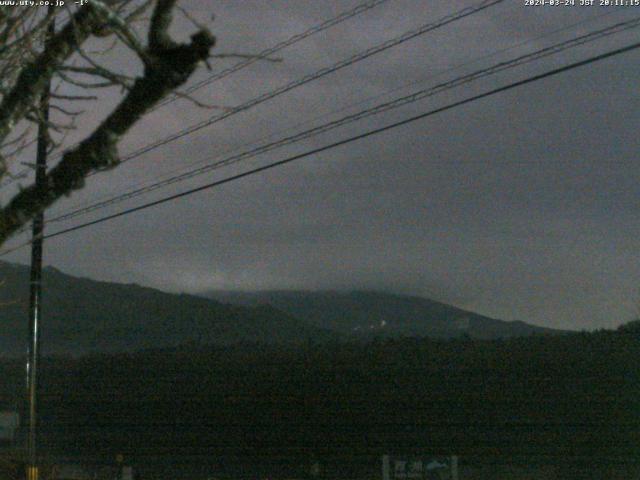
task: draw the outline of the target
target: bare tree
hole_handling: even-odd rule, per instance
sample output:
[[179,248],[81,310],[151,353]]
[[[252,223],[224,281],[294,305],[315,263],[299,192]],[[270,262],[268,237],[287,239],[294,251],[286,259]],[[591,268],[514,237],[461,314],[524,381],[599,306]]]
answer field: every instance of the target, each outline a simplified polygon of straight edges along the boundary
[[[118,87],[122,92],[113,109],[99,125],[79,142],[64,152],[59,162],[47,172],[44,186],[32,185],[19,191],[4,205],[0,205],[0,245],[38,213],[72,191],[82,188],[86,176],[95,171],[116,167],[119,162],[117,146],[124,134],[161,100],[184,84],[200,64],[209,58],[215,39],[206,27],[199,25],[187,43],[178,43],[169,34],[172,16],[179,7],[176,0],[92,0],[85,5],[53,9],[0,6],[0,179],[9,176],[8,163],[18,157],[33,141],[35,126],[47,121],[50,133],[48,140],[50,149],[60,147],[67,131],[73,128],[77,117],[83,113],[74,106],[97,99],[91,90]],[[116,45],[133,53],[140,63],[142,73],[134,78],[101,64],[99,52],[89,52],[85,45],[92,38],[98,38],[111,49]],[[50,97],[52,112],[57,114],[55,122],[41,116],[39,106],[52,81],[56,82]],[[44,43],[46,32],[54,18],[59,27]],[[64,85],[73,87],[74,94],[65,94]]]

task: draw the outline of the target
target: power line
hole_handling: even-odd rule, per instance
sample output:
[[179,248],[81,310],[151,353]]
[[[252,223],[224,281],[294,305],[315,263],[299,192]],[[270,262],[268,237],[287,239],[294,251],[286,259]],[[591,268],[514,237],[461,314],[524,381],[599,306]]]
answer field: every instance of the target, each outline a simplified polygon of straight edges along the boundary
[[[256,55],[239,62],[234,65],[214,74],[203,80],[185,89],[184,93],[189,94],[205,86],[222,79],[236,72],[249,66],[262,59],[267,58],[282,50],[311,36],[374,8],[389,0],[375,0],[363,3],[348,11],[343,12],[336,16],[310,28],[260,52]],[[174,101],[181,97],[173,96],[161,102],[152,109],[152,111]]]
[[[310,125],[313,121],[326,118],[371,101],[376,100],[411,86],[424,83],[428,80],[438,77],[450,72],[498,55],[530,43],[576,27],[592,22],[619,12],[621,10],[609,10],[602,14],[592,16],[588,18],[550,31],[481,56],[470,61],[458,64],[439,71],[420,80],[408,83],[379,94],[374,95],[312,118],[302,123],[296,122],[297,126]],[[227,150],[213,158],[221,158],[224,154],[257,144],[257,142],[269,140],[290,129],[288,127],[272,133],[261,138]],[[70,214],[85,208],[89,209],[118,198],[111,194],[96,198],[93,204],[86,201],[78,205],[75,210],[68,212]],[[126,195],[151,186],[141,182],[131,185],[135,189],[122,195]],[[174,175],[180,172],[187,173],[192,172],[184,167],[167,172],[166,175]],[[200,160],[186,165],[187,168],[206,163],[208,160]],[[63,214],[50,220],[52,221],[62,220],[68,214]],[[156,182],[164,181],[156,176]],[[165,180],[171,180],[173,176]]]
[[[301,159],[393,129],[488,97],[528,84],[550,77],[640,48],[639,42],[598,55],[521,80],[488,91],[429,111],[400,121],[396,122],[317,148],[235,175],[198,187],[113,214],[50,234],[43,236],[44,240],[66,234],[113,219],[162,204],[206,190]],[[4,251],[2,256],[10,252]]]
[[[425,24],[398,37],[393,38],[333,65],[319,70],[298,80],[285,85],[276,90],[260,96],[236,108],[231,111],[198,124],[153,144],[147,146],[121,159],[121,164],[165,144],[183,137],[198,130],[260,103],[316,79],[334,72],[340,69],[417,37],[479,12],[505,1],[503,0],[485,0],[479,3],[443,17],[435,22]],[[100,172],[95,171],[87,176]]]
[[[393,38],[350,57],[330,66],[320,69],[315,72],[288,83],[274,90],[267,92],[230,109],[222,114],[207,119],[157,141],[146,145],[120,158],[120,164],[125,163],[153,150],[210,126],[292,90],[342,69],[389,49],[407,42],[415,38],[472,15],[498,4],[502,3],[506,0],[485,0],[473,6],[464,8],[452,14],[447,15],[434,22],[425,24],[413,30],[408,31],[398,37]],[[54,160],[59,159],[65,155],[62,152],[55,156]],[[86,176],[92,176],[101,172],[95,171]],[[12,181],[0,186],[1,187],[8,186]],[[23,172],[20,172],[15,176],[19,177]]]
[[210,119],[205,120],[150,144],[140,148],[121,158],[121,164],[134,159],[142,155],[228,118],[290,91],[301,86],[330,74],[389,49],[407,42],[415,38],[472,15],[505,1],[506,0],[485,0],[473,6],[462,9],[455,13],[443,17],[435,22],[426,24],[361,52],[330,66],[320,69],[315,72],[288,83],[274,90],[265,93]]
[[[250,57],[216,73],[201,81],[187,88],[184,93],[189,94],[205,86],[227,77],[261,60],[266,58],[317,33],[321,32],[385,3],[390,0],[371,0],[360,4],[353,8],[327,20],[270,47]],[[153,111],[181,97],[174,95],[159,103],[149,111]],[[16,178],[20,178],[30,171],[28,169],[19,172],[13,176]],[[0,189],[9,185],[16,179],[12,179],[5,183],[0,183]],[[55,157],[60,158],[61,154]]]
[[53,222],[67,220],[150,192],[158,189],[211,171],[265,153],[269,151],[307,139],[354,122],[430,97],[443,92],[530,62],[556,54],[562,51],[582,45],[636,27],[640,26],[640,16],[638,18],[602,29],[514,58],[448,81],[375,106],[361,111],[258,147],[231,156],[224,159],[180,174],[169,178],[72,211],[52,218],[48,221]]

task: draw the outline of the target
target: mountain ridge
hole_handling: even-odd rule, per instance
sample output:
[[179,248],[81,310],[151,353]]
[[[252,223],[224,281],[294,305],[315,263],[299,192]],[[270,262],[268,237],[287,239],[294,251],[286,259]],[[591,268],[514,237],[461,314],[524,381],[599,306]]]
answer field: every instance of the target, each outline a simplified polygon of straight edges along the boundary
[[[226,345],[257,342],[273,344],[306,342],[310,340],[335,340],[335,334],[309,325],[290,315],[273,308],[249,308],[223,304],[196,295],[167,293],[150,287],[99,281],[68,275],[54,268],[43,268],[42,320],[41,325],[42,350],[43,354],[62,354],[113,353],[175,346],[186,343]],[[2,310],[0,326],[0,355],[5,356],[23,355],[26,345],[27,335],[29,268],[22,265],[0,262],[0,280],[5,282],[0,288],[0,303]]]
[[423,336],[437,338],[448,338],[466,335],[481,339],[503,338],[536,334],[560,334],[566,331],[532,325],[519,320],[507,321],[497,319],[423,297],[365,290],[342,291],[338,290],[313,291],[297,290],[228,291],[205,291],[204,296],[226,303],[245,306],[269,304],[298,318],[303,318],[312,325],[345,334],[367,331],[373,335],[394,336]]
[[[416,337],[451,338],[467,335],[474,338],[487,339],[562,332],[518,322],[505,322],[424,298],[369,291],[342,292],[338,291],[312,292],[306,291],[236,292],[218,293],[217,298],[207,298],[202,295],[168,293],[151,287],[100,281],[68,275],[53,267],[45,267],[43,271],[43,320],[41,324],[42,352],[46,354],[80,355],[91,353],[114,353],[176,346],[182,344],[207,345],[232,345],[244,343],[257,343],[277,345],[346,340],[369,341],[378,337]],[[0,309],[0,356],[16,356],[24,354],[27,336],[29,267],[0,261]]]

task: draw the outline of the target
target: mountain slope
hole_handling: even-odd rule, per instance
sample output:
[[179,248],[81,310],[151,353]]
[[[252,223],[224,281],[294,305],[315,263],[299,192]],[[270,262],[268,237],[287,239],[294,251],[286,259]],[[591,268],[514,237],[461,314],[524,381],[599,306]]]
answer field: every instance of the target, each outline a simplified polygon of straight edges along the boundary
[[444,338],[458,337],[465,334],[475,338],[487,339],[544,334],[560,333],[560,331],[539,327],[518,321],[509,322],[491,318],[435,301],[419,297],[367,291],[343,292],[278,291],[244,292],[215,291],[205,294],[210,298],[227,303],[245,306],[254,306],[267,304],[308,322],[317,327],[355,336],[414,336]]
[[[213,300],[183,294],[177,295],[139,286],[101,282],[70,276],[52,268],[45,268],[43,272],[44,287],[41,332],[43,353],[78,354],[93,352],[114,352],[171,346],[186,342],[225,345],[243,342],[257,342],[275,344],[305,342],[310,339],[320,340],[335,338],[331,332],[311,326],[287,314],[268,306],[246,307],[221,304]],[[0,312],[0,356],[22,355],[26,347],[27,329],[28,267],[0,262]]]

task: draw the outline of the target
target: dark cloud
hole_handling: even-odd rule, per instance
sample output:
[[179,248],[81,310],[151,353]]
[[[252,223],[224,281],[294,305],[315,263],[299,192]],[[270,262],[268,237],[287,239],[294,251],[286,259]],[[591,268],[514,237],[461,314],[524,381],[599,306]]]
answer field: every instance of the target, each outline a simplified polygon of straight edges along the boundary
[[[611,327],[632,318],[640,269],[636,254],[640,245],[638,141],[638,53],[632,53],[514,90],[269,172],[50,241],[46,249],[46,261],[70,273],[125,282],[133,281],[172,290],[199,291],[211,288],[373,288],[426,295],[495,316],[566,328]],[[368,98],[387,99],[636,15],[638,9],[586,7],[530,8],[512,1],[396,48],[306,86],[89,181],[86,189],[52,210],[63,211],[97,197],[114,193],[279,132],[278,137],[373,104]],[[473,2],[426,2],[415,0],[392,0],[385,5],[282,52],[283,63],[260,63],[198,93],[198,98],[231,106]],[[356,1],[249,1],[217,3],[215,27],[220,51],[254,52],[260,50],[352,6]],[[634,30],[385,114],[233,167],[159,191],[145,198],[152,199],[398,119],[636,40],[639,34]],[[152,114],[126,139],[124,152],[212,114],[180,101]],[[489,57],[494,52],[581,21],[578,26]],[[185,5],[202,20],[210,16],[210,3],[193,1]],[[178,22],[176,32],[186,34],[188,25]],[[26,261],[24,251],[10,258]]]

